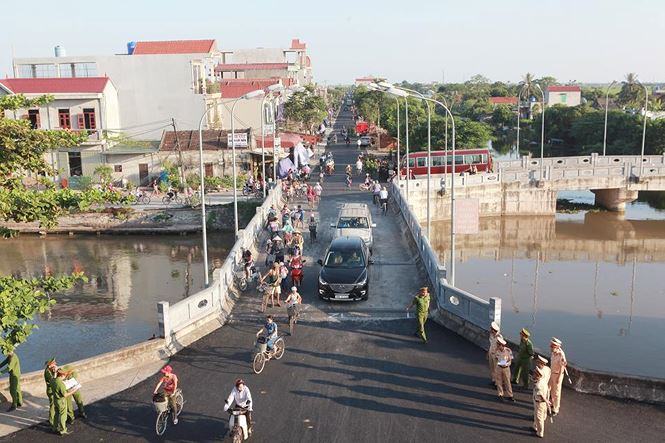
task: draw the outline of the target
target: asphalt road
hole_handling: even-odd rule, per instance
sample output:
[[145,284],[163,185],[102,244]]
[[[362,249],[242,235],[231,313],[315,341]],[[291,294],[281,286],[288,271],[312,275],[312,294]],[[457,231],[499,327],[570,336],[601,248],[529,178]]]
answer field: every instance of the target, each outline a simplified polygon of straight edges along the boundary
[[[531,393],[517,391],[515,404],[500,403],[488,382],[484,352],[453,333],[430,322],[428,326],[429,343],[425,345],[412,335],[416,324],[399,309],[410,297],[400,289],[420,281],[396,220],[386,216],[379,244],[369,300],[366,304],[327,304],[315,299],[316,267],[308,262],[303,293],[309,309],[293,337],[285,337],[287,349],[283,360],[268,362],[263,374],[253,375],[250,366],[253,338],[261,317],[256,308],[257,298],[248,294],[241,299],[230,323],[176,355],[171,363],[180,379],[186,401],[179,425],[168,427],[164,441],[220,441],[227,430],[227,416],[221,409],[236,377],[243,377],[254,394],[256,430],[250,442],[353,442],[526,441],[534,438],[529,430],[532,418]],[[653,406],[611,400],[564,390],[562,410],[553,423],[546,423],[546,441],[663,441],[665,434],[665,411]],[[69,427],[72,434],[65,439],[76,441],[159,441],[154,432],[155,414],[149,401],[156,378],[89,406],[87,422],[79,420]],[[338,174],[327,182],[320,216],[326,220],[334,215],[333,202],[368,199],[367,195],[342,189],[343,166],[355,158],[356,148],[334,147]],[[65,440],[41,425],[6,437],[6,441],[44,442]],[[305,246],[306,253],[314,262],[329,240],[329,234],[324,234],[320,245]],[[285,311],[274,309],[283,323]],[[337,123],[351,125],[341,117]]]

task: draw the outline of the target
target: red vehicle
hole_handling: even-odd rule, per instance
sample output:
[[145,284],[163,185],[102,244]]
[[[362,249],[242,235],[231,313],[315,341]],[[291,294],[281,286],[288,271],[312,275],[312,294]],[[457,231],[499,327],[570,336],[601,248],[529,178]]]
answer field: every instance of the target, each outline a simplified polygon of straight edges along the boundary
[[[493,168],[493,163],[491,154],[488,149],[457,149],[455,153],[455,162],[454,173],[468,172],[473,173],[475,168],[475,172],[491,172]],[[431,151],[431,174],[440,174],[449,173],[453,170],[452,166],[453,162],[451,150],[443,151]],[[412,177],[423,176],[427,174],[427,151],[420,151],[409,154],[409,168]],[[402,176],[406,177],[406,155],[401,159],[401,172]]]
[[369,130],[369,126],[368,122],[362,121],[358,121],[355,127],[355,131],[357,135],[365,135]]

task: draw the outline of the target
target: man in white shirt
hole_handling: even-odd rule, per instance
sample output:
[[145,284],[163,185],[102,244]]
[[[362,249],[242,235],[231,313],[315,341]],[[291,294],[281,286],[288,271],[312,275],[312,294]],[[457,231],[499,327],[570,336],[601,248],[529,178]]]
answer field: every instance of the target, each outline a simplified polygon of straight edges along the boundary
[[358,160],[356,162],[356,166],[357,174],[360,175],[362,171],[363,162],[362,161],[359,157]]
[[379,204],[380,197],[379,196],[380,192],[382,188],[379,182],[378,181],[374,181],[372,186],[373,198],[373,203],[375,204]]
[[253,406],[251,393],[248,387],[245,386],[245,382],[241,379],[237,379],[235,382],[235,386],[225,402],[224,411],[228,411],[231,406],[234,402],[239,407],[247,410],[246,415],[247,420],[248,432],[250,435],[252,432],[252,416]]

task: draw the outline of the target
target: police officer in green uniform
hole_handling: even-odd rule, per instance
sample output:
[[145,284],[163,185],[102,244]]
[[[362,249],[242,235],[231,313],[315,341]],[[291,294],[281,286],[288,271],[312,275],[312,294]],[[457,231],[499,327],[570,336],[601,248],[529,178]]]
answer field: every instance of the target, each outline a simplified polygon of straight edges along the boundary
[[68,434],[67,427],[68,409],[67,404],[69,398],[73,395],[75,391],[68,392],[64,383],[66,372],[61,369],[57,370],[57,375],[52,382],[52,392],[56,408],[56,426],[57,431],[60,435],[64,435]]
[[[74,415],[72,397],[76,404],[79,416],[83,418],[87,418],[85,411],[82,395],[80,389],[75,392],[72,395],[67,401],[68,414],[68,418],[70,422],[74,420]],[[72,366],[66,365],[61,368],[65,373],[65,379],[69,379],[73,378],[78,380],[78,374],[76,370]]]
[[20,386],[20,378],[21,374],[19,358],[14,352],[8,352],[5,360],[0,364],[0,368],[7,367],[1,370],[0,373],[9,373],[9,388],[12,399],[12,404],[7,412],[10,412],[22,406],[23,404],[22,394]]
[[520,338],[521,338],[517,355],[513,383],[518,384],[521,380],[524,388],[528,389],[530,365],[531,361],[534,354],[533,345],[530,339],[530,332],[524,328],[520,332]]
[[53,430],[57,432],[57,424],[55,419],[56,413],[56,406],[54,397],[53,392],[53,383],[56,373],[57,368],[57,364],[54,358],[52,358],[45,363],[44,375],[44,379],[46,384],[46,394],[48,398],[49,402],[49,422]]
[[430,295],[427,287],[422,287],[417,295],[413,299],[411,303],[406,307],[407,311],[415,305],[416,306],[416,310],[418,325],[418,329],[415,334],[416,336],[420,337],[423,343],[427,343],[426,333],[425,332],[425,324],[429,315]]

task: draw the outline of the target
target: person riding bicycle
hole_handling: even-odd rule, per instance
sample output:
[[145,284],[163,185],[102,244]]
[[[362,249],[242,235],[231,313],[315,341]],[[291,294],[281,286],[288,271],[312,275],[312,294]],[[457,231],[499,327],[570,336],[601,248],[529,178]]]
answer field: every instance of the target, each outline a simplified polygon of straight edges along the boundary
[[166,194],[169,199],[172,199],[176,197],[177,195],[177,189],[176,189],[169,185],[167,192],[167,194]]
[[175,393],[178,388],[178,378],[170,365],[165,365],[160,371],[162,375],[152,394],[155,395],[159,392],[160,387],[163,387],[165,397],[167,398],[172,414],[172,420],[174,425],[178,423],[177,412],[177,408],[175,398]]
[[249,280],[252,274],[252,268],[254,264],[252,253],[249,249],[247,249],[243,251],[242,256],[245,278]]
[[262,335],[265,337],[268,351],[272,350],[274,343],[278,337],[277,329],[277,325],[274,321],[272,315],[268,315],[266,318],[266,322],[262,328],[257,332],[256,336],[257,338]]
[[245,415],[247,420],[248,434],[252,434],[253,430],[252,419],[253,406],[251,393],[249,389],[245,384],[244,380],[239,378],[235,380],[235,385],[225,402],[224,411],[228,411],[234,402],[236,406],[245,410]]
[[379,195],[382,188],[379,182],[378,181],[374,181],[372,186],[373,200],[374,204],[378,204],[380,199],[380,195]]

